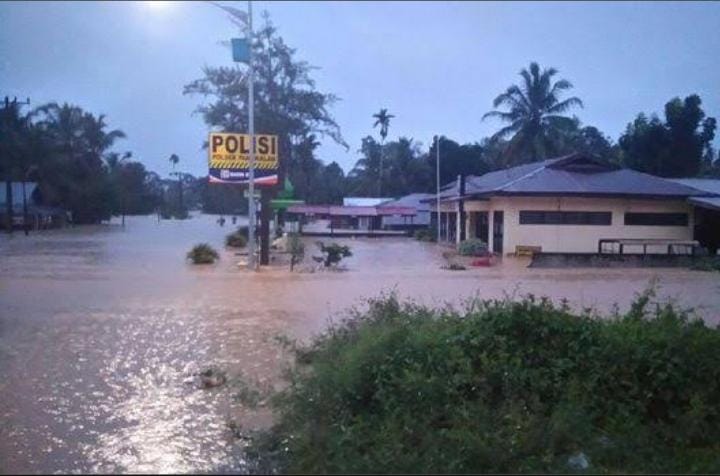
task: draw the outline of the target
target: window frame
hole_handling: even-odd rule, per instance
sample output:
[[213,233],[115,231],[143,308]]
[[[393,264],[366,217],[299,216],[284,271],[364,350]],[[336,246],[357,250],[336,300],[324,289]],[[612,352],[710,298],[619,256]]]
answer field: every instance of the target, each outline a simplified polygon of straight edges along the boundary
[[[654,226],[677,227],[688,227],[690,222],[689,217],[689,213],[683,212],[624,212],[624,226]],[[651,220],[653,218],[657,219],[662,218],[667,219],[666,223],[660,220],[660,222]]]
[[519,210],[519,225],[545,225],[568,226],[612,226],[612,211],[591,211],[569,210],[565,211],[549,210]]

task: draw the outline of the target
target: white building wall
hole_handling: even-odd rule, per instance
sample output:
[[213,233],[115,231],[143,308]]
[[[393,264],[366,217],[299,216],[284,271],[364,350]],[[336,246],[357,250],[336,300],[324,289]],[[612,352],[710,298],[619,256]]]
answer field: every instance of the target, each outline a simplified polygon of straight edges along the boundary
[[[691,205],[683,201],[594,198],[556,197],[495,197],[488,201],[468,201],[465,206],[468,212],[489,211],[492,228],[492,211],[504,211],[504,225],[503,248],[505,254],[514,253],[517,245],[540,246],[544,252],[597,252],[599,240],[604,238],[647,239],[668,239],[691,240],[693,236],[693,215]],[[519,225],[519,210],[568,211],[608,211],[612,213],[612,224],[608,226],[598,225]],[[679,213],[688,213],[689,222],[687,227],[663,226],[624,226],[624,216],[626,212]],[[666,247],[648,247],[648,252],[666,252]],[[474,234],[474,227],[467,227],[469,237]],[[638,252],[642,249],[634,250],[628,247],[625,252]],[[468,225],[474,220],[470,219]]]

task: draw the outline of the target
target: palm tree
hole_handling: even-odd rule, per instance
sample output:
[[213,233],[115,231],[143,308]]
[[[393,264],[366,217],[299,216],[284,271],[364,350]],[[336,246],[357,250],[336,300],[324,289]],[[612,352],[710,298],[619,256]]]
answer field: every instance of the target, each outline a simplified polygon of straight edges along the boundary
[[179,156],[173,153],[169,158],[169,160],[172,164],[173,172],[169,175],[176,175],[178,179],[179,205],[179,212],[183,211],[183,197],[182,178],[180,172],[174,172],[176,166],[179,162]]
[[[572,88],[572,84],[564,79],[553,82],[553,78],[558,72],[554,67],[542,70],[536,62],[532,62],[528,69],[522,69],[520,73],[523,79],[521,85],[513,85],[494,99],[492,107],[508,106],[508,111],[493,110],[485,114],[482,118],[496,117],[508,124],[493,135],[492,139],[505,139],[511,137],[508,150],[510,162],[523,162],[541,160],[553,151],[552,136],[574,120],[562,114],[574,106],[583,106],[582,101],[576,97],[559,100],[562,93]],[[518,156],[519,154],[529,154],[524,158]]]
[[177,165],[179,161],[179,157],[175,154],[172,154],[169,158],[169,160],[172,164],[173,170],[175,170],[175,166]]
[[373,115],[376,120],[373,127],[377,127],[380,126],[381,146],[381,152],[378,185],[378,196],[382,196],[383,161],[384,142],[388,133],[388,130],[391,118],[396,116],[389,114],[386,108],[381,108],[379,112]]
[[123,182],[123,172],[122,167],[124,161],[132,157],[132,153],[128,151],[123,154],[122,155],[116,152],[109,153],[106,158],[106,162],[112,179],[120,199],[121,217],[121,223],[123,227],[125,226],[126,206],[126,194],[125,185]]

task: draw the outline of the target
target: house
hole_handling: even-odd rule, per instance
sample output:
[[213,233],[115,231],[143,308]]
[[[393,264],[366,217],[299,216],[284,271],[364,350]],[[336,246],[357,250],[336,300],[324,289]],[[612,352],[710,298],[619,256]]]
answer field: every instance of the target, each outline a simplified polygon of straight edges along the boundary
[[344,197],[343,200],[343,206],[356,207],[375,207],[392,200],[392,198],[383,198],[361,197]]
[[416,213],[415,208],[398,206],[370,206],[358,205],[354,206],[322,205],[291,205],[287,210],[290,219],[297,217],[296,220],[299,224],[299,231],[306,234],[355,235],[381,235],[402,234],[402,232],[394,232],[383,229],[383,219],[392,216],[411,221]]
[[717,254],[720,249],[720,179],[710,179],[691,178],[687,179],[669,179],[676,182],[714,195],[712,196],[691,197],[688,201],[695,206],[695,210],[694,223],[695,227],[694,231],[696,239],[704,246],[708,248],[710,254]]
[[[25,213],[27,213],[28,223],[29,228],[36,229],[41,229],[62,226],[70,221],[69,214],[66,210],[56,207],[44,206],[39,203],[38,196],[39,190],[36,182],[12,182],[11,186],[13,201],[13,228],[23,228]],[[0,182],[0,217],[0,227],[6,227],[6,222],[5,216],[6,212],[7,182]]]
[[487,242],[490,249],[497,253],[515,253],[523,249],[546,252],[577,253],[597,253],[602,240],[643,240],[643,252],[666,252],[670,242],[694,240],[694,210],[702,200],[717,200],[719,194],[628,169],[624,169],[580,154],[566,156],[492,172],[481,176],[469,176],[442,187],[439,215],[442,239],[455,243],[470,238],[479,238]]
[[431,205],[424,201],[435,197],[435,195],[426,193],[413,193],[394,200],[388,201],[381,203],[378,207],[386,210],[392,207],[411,208],[417,212],[413,215],[404,215],[400,214],[394,215],[383,215],[382,220],[382,229],[402,229],[409,230],[421,228],[427,228],[431,223]]

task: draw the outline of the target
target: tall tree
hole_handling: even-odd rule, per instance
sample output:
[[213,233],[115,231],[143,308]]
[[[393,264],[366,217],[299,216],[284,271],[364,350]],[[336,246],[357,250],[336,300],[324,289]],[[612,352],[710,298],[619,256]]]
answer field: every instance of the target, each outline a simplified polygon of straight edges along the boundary
[[712,153],[712,143],[717,125],[715,118],[707,117],[701,107],[701,101],[698,95],[690,95],[683,100],[674,98],[665,104],[665,122],[653,114],[649,120],[645,114],[639,114],[633,122],[628,125],[625,132],[619,139],[623,164],[637,170],[665,177],[689,177],[696,176],[702,171],[705,157]]
[[39,183],[43,198],[51,205],[63,206],[70,209],[75,223],[93,223],[109,218],[112,211],[113,189],[105,160],[117,140],[125,136],[120,130],[108,130],[103,116],[96,116],[76,106],[65,104],[49,103],[33,111],[34,124],[41,132],[47,143],[48,156],[39,171]]
[[[562,115],[576,105],[582,108],[582,101],[576,97],[562,99],[563,93],[573,87],[569,80],[561,79],[554,82],[553,77],[559,72],[554,67],[542,70],[536,62],[532,62],[528,69],[522,69],[520,73],[522,80],[521,85],[512,85],[503,93],[496,97],[493,103],[494,110],[484,114],[483,119],[494,117],[508,124],[493,135],[495,139],[510,139],[506,152],[506,165],[512,165],[539,160],[555,154],[555,147],[551,136],[559,129],[567,125],[572,119]],[[503,111],[496,109],[504,105],[509,110]]]
[[378,196],[382,196],[383,169],[384,155],[384,145],[388,132],[391,118],[396,116],[389,114],[386,108],[382,108],[379,112],[373,115],[375,119],[374,127],[380,127],[381,144],[380,147],[380,159],[378,177]]
[[0,171],[6,183],[6,208],[4,212],[6,230],[12,234],[13,226],[14,200],[12,186],[12,182],[20,178],[24,179],[23,168],[30,167],[28,149],[28,141],[31,131],[31,125],[28,115],[23,114],[21,110],[22,104],[6,97],[0,111]]
[[[296,58],[296,50],[287,45],[265,13],[263,26],[254,33],[252,41],[255,71],[254,93],[255,97],[255,128],[258,133],[278,134],[279,138],[280,182],[282,184],[287,170],[298,170],[292,166],[290,150],[293,140],[300,141],[312,134],[320,138],[328,137],[337,143],[347,147],[338,125],[328,110],[339,100],[335,95],[318,92],[311,73],[314,68],[306,62]],[[219,130],[236,132],[247,131],[247,67],[242,64],[231,67],[207,67],[203,69],[204,77],[185,86],[183,94],[198,95],[209,100],[196,109],[208,125]],[[291,176],[291,181],[295,182],[295,177]]]
[[[441,184],[446,184],[456,179],[458,175],[481,175],[489,171],[490,167],[485,159],[486,153],[485,147],[477,143],[471,144],[460,144],[453,140],[442,136],[440,140],[440,178]],[[433,172],[436,168],[437,152],[437,145],[433,140],[427,155],[428,166]],[[428,185],[417,191],[422,191],[429,192],[434,190],[434,177],[429,181]]]

